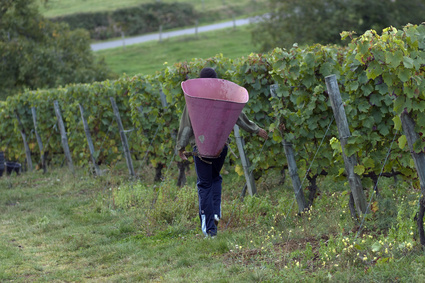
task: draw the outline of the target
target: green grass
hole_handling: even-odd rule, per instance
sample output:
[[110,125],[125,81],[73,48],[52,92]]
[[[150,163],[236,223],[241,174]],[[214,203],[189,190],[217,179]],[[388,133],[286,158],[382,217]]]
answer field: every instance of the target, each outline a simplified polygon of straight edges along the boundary
[[129,181],[124,165],[111,166],[104,176],[93,178],[80,168],[74,177],[64,169],[50,169],[46,176],[39,172],[0,177],[0,281],[31,282],[198,282],[206,280],[216,282],[423,282],[425,278],[425,256],[418,243],[413,240],[414,226],[413,214],[417,207],[418,190],[412,189],[408,183],[385,180],[374,213],[367,218],[362,234],[356,240],[356,225],[351,219],[347,208],[348,198],[346,181],[337,182],[326,178],[318,184],[322,190],[311,211],[298,216],[291,186],[288,179],[281,186],[278,172],[271,171],[257,182],[258,195],[239,202],[239,195],[244,183],[244,178],[234,173],[234,168],[226,163],[226,168],[230,173],[224,175],[223,206],[223,218],[220,223],[218,238],[205,240],[200,233],[194,171],[192,167],[188,177],[188,186],[179,189],[175,185],[177,170],[168,170],[169,177],[161,183],[152,183],[154,171],[143,167],[142,182]]
[[194,58],[209,58],[221,53],[228,58],[237,58],[248,55],[256,50],[251,40],[250,28],[247,26],[242,26],[235,29],[233,28],[210,32],[199,33],[197,38],[195,35],[171,38],[163,40],[161,44],[159,41],[153,41],[141,44],[133,45],[111,49],[97,51],[95,54],[100,57],[104,57],[106,62],[112,71],[121,76],[124,72],[128,75],[142,74],[147,75],[152,74],[166,67],[164,63],[171,65],[177,62],[191,61]]
[[[46,5],[40,4],[40,12],[47,17],[55,17],[69,14],[85,12],[106,11],[114,10],[120,8],[135,6],[156,1],[157,0],[122,0],[118,1],[114,0],[48,0]],[[216,10],[229,5],[243,7],[248,6],[261,7],[265,0],[218,0],[214,1],[200,0],[161,0],[161,2],[168,3],[189,3],[193,5],[196,10],[201,12],[204,11]],[[44,0],[38,0],[39,3],[44,3]]]

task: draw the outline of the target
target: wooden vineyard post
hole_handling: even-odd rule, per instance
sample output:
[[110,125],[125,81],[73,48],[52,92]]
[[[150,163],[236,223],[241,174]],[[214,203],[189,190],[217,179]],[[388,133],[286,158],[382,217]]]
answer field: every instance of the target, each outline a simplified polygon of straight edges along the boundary
[[325,78],[326,84],[335,118],[337,124],[344,162],[348,180],[350,185],[351,190],[358,215],[360,215],[367,212],[367,203],[366,199],[361,182],[360,177],[354,173],[354,168],[357,164],[357,161],[355,155],[347,156],[346,155],[344,150],[348,139],[351,135],[349,128],[347,119],[339,90],[338,84],[335,75],[331,75],[326,77]]
[[284,149],[285,155],[287,159],[288,165],[289,175],[290,175],[294,191],[296,200],[298,205],[298,212],[300,213],[305,210],[308,206],[309,205],[306,200],[301,185],[302,185],[299,177],[298,172],[297,166],[296,164],[294,151],[292,147],[292,144],[288,143],[284,138],[282,142]]
[[413,144],[419,139],[419,135],[415,132],[415,123],[408,113],[403,112],[400,117],[401,119],[403,131],[406,137],[407,141],[417,172],[419,178],[422,195],[419,204],[419,212],[417,216],[417,222],[421,244],[425,247],[425,236],[423,224],[423,220],[425,207],[425,154],[422,152],[417,153],[414,149]]
[[[300,214],[304,210],[309,206],[305,198],[304,193],[301,187],[301,182],[298,173],[297,165],[296,164],[294,151],[291,143],[287,142],[282,136],[282,142],[284,149],[285,155],[287,159],[289,173],[291,178],[292,184],[294,191],[296,200],[298,205],[298,210]],[[270,87],[272,97],[276,97],[276,88],[279,86],[275,84]]]
[[124,32],[121,32],[123,47],[124,50],[125,48],[125,37]]
[[95,152],[91,136],[87,121],[84,116],[84,109],[82,105],[80,104],[79,103],[79,107],[83,123],[84,129],[86,136],[90,152],[90,157],[92,161],[95,172],[96,175],[99,176],[101,175],[101,172],[98,165],[97,164],[95,156]]
[[163,27],[164,26],[160,25],[159,30],[159,42],[162,43],[162,31]]
[[160,97],[163,109],[164,107],[165,109],[168,105],[166,98],[166,96],[162,90],[161,88],[160,90]]
[[111,103],[119,129],[121,140],[122,142],[124,155],[126,159],[128,170],[129,168],[129,173],[133,178],[135,175],[135,173],[133,165],[129,148],[128,142],[122,123],[120,116],[119,111],[114,98],[110,96]]
[[37,127],[37,123],[36,108],[34,107],[31,108],[32,113],[34,128],[35,133],[37,142],[39,147],[41,162],[43,170],[43,173],[46,173],[47,171],[46,163],[45,158],[43,147],[43,144],[40,136],[38,133]]
[[406,137],[408,144],[417,172],[419,178],[422,195],[425,195],[425,154],[422,152],[416,153],[413,148],[413,144],[419,139],[419,135],[415,132],[415,123],[412,118],[408,114],[403,112],[400,117],[401,119],[403,131]]
[[68,165],[69,168],[73,174],[75,173],[72,159],[71,154],[69,148],[67,136],[65,128],[61,114],[59,105],[57,100],[54,101],[54,106],[55,112],[58,122],[61,135],[61,140],[64,151]]
[[235,124],[234,129],[234,133],[236,140],[237,145],[243,168],[247,186],[248,192],[250,196],[255,195],[257,191],[256,188],[255,181],[253,176],[254,175],[249,172],[250,163],[247,157],[246,156],[244,149],[244,142],[240,135],[239,130],[239,126]]
[[19,130],[21,134],[23,141],[25,149],[27,163],[28,165],[28,170],[32,172],[33,168],[31,156],[31,152],[28,144],[26,138],[26,134],[22,123],[20,119],[19,115],[17,111],[15,111],[15,114],[19,124]]

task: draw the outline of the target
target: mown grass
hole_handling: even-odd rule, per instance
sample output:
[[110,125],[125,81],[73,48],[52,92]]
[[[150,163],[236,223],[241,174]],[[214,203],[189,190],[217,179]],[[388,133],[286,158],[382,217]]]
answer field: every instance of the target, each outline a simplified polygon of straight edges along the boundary
[[[47,0],[49,1],[42,0],[38,0],[40,7],[40,12],[47,17],[54,17],[76,13],[102,11],[109,11],[127,7],[131,7],[143,4],[155,2],[152,0],[122,0],[120,1],[108,0]],[[259,8],[265,3],[265,0],[226,0],[218,1],[196,0],[161,0],[161,2],[168,3],[187,3],[192,4],[197,11],[201,12],[205,12],[217,10],[227,6],[240,7],[253,6]]]
[[0,281],[31,282],[87,281],[92,282],[197,282],[204,281],[225,282],[423,282],[425,278],[425,257],[419,245],[414,239],[416,231],[413,218],[416,210],[419,191],[402,181],[383,180],[373,211],[366,219],[362,231],[358,235],[358,225],[351,219],[348,207],[348,188],[344,181],[336,182],[326,179],[320,182],[321,192],[310,211],[298,216],[292,189],[288,179],[281,185],[279,172],[270,172],[258,181],[258,195],[240,200],[239,196],[245,179],[234,172],[233,167],[226,163],[226,170],[231,173],[224,175],[223,218],[219,225],[218,238],[206,239],[201,235],[197,210],[197,200],[193,167],[188,176],[188,185],[182,188],[175,187],[177,173],[172,167],[166,171],[167,178],[158,184],[153,182],[153,169],[143,169],[142,180],[130,181],[123,166],[111,166],[105,175],[95,178],[80,168],[74,177],[63,169],[52,169],[45,175],[39,172],[0,177]]
[[130,75],[140,74],[147,75],[151,75],[169,65],[179,62],[191,61],[194,58],[209,58],[221,53],[228,58],[237,58],[248,55],[257,50],[251,40],[251,32],[249,26],[241,26],[239,27],[210,32],[200,33],[196,36],[195,35],[164,39],[162,42],[156,41],[116,48],[97,51],[96,56],[104,58],[107,64],[113,72],[119,75],[125,74]]

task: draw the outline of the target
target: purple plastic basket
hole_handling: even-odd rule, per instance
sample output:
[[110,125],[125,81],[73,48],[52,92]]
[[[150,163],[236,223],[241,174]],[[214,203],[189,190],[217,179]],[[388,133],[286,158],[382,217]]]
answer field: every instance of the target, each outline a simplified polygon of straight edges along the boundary
[[199,154],[203,157],[212,158],[218,157],[226,142],[243,108],[250,98],[246,89],[232,82],[223,79],[207,78],[199,78],[185,81],[181,83],[185,98],[187,107],[195,137],[195,139]]

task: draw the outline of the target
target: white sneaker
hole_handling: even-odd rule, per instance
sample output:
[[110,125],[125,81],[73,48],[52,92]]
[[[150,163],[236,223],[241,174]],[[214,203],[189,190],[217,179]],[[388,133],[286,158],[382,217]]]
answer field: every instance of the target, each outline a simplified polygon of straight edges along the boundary
[[218,225],[218,223],[220,219],[216,213],[214,216],[214,223],[217,227]]

